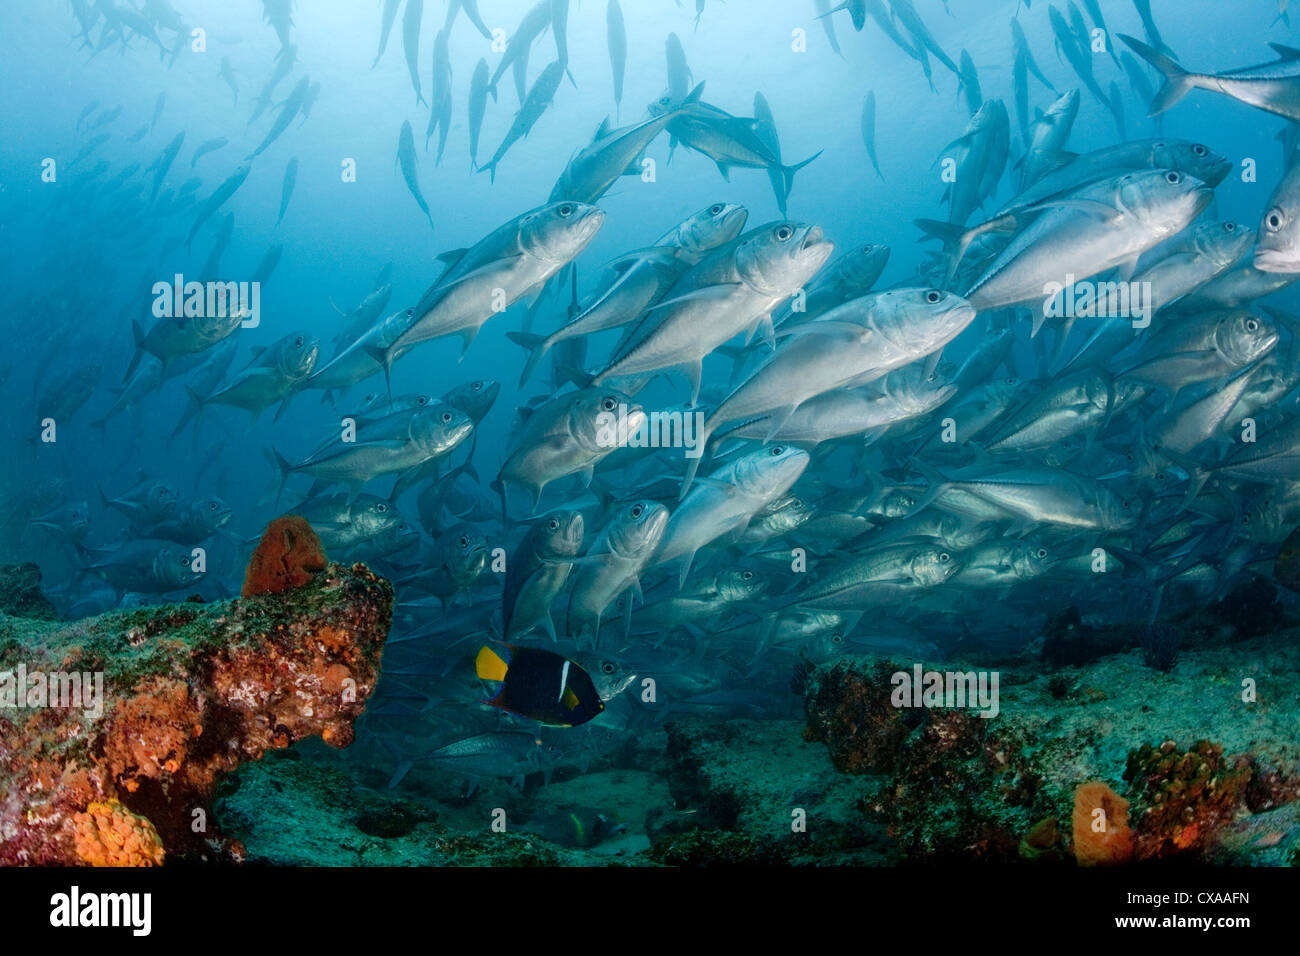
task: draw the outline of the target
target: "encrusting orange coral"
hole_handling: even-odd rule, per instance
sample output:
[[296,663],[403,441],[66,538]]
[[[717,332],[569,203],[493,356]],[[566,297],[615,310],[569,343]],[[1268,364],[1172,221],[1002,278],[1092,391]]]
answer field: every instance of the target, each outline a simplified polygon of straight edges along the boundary
[[163,865],[165,854],[162,842],[155,828],[147,818],[133,813],[114,798],[107,801],[93,802],[83,812],[73,816],[75,848],[78,856],[83,862],[96,867],[149,866]]

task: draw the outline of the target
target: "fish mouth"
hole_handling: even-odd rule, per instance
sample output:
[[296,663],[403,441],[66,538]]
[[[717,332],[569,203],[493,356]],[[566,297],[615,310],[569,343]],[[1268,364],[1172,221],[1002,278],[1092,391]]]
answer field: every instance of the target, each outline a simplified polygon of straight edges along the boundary
[[1208,172],[1204,181],[1212,187],[1216,186],[1222,183],[1234,166],[1231,160],[1225,158],[1221,158],[1214,164]]
[[801,251],[808,251],[809,249],[819,245],[824,242],[824,233],[820,226],[816,225],[811,225],[807,231],[801,245]]
[[1287,274],[1300,272],[1300,261],[1294,256],[1282,250],[1267,248],[1257,248],[1254,255],[1253,264],[1256,269],[1262,272]]
[[1213,187],[1201,181],[1200,185],[1191,191],[1191,195],[1193,199],[1194,205],[1197,215],[1209,206],[1215,195]]
[[648,415],[642,407],[638,406],[634,406],[627,411],[625,419],[626,425],[629,431],[635,431],[639,429],[648,422]]

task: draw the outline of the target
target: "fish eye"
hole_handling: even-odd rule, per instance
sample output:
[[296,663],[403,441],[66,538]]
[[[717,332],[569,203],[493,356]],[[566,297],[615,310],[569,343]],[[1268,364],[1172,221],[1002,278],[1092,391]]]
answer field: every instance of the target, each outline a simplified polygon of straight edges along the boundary
[[932,289],[927,292],[925,297],[927,302],[930,304],[936,304],[942,300],[943,294],[938,290]]
[[1208,151],[1206,147],[1200,144],[1194,144],[1191,151],[1197,156],[1202,157],[1207,155]]
[[950,555],[946,552],[940,552],[938,556],[939,563],[947,563],[951,561]]
[[551,518],[548,523],[548,528],[551,530],[557,530],[559,527],[559,521],[555,518]]
[[774,457],[778,457],[784,454],[785,450],[784,446],[777,445],[772,447],[770,454]]
[[754,575],[752,571],[748,570],[742,572],[742,579],[747,581],[752,579]]
[[209,510],[213,511],[218,510],[218,504],[215,502],[210,502],[208,506]]
[[834,634],[831,639],[832,644],[839,644],[843,643],[844,637],[840,634]]
[[565,203],[558,208],[558,214],[562,217],[569,217],[573,212],[573,207],[571,204]]
[[709,212],[710,214],[715,216],[720,214],[723,210],[723,204],[719,203],[710,207]]
[[666,106],[670,104],[671,100],[669,96],[664,96],[659,99],[658,103],[661,105]]
[[417,405],[422,406],[426,406],[429,402],[429,397],[422,395],[417,398]]
[[1224,225],[1224,230],[1229,233],[1234,233],[1237,225],[1233,222],[1226,222]]
[[1250,514],[1243,514],[1242,519],[1243,524],[1249,525],[1251,521]]
[[1254,332],[1258,330],[1259,326],[1259,322],[1256,319],[1252,318],[1246,321],[1245,326],[1248,332]]
[[632,507],[630,514],[633,519],[638,519],[643,514],[644,510],[643,506],[640,503]]
[[478,391],[482,389],[484,383],[480,380],[472,383],[471,388],[476,391]]
[[297,336],[295,339],[295,346],[300,347],[304,346],[304,338],[301,336]]
[[408,308],[405,313],[408,318],[413,316],[413,308]]
[[188,567],[190,563],[190,558],[187,556],[182,556],[178,559],[181,566]]
[[793,229],[787,225],[781,225],[774,231],[774,235],[777,240],[783,242],[789,240],[793,234]]
[[388,509],[387,503],[382,502],[378,502],[375,507],[376,512],[381,513],[386,513]]
[[615,670],[615,666],[612,662],[606,661],[600,666],[604,674],[613,674]]
[[1172,170],[1166,173],[1165,178],[1168,183],[1176,185],[1181,182],[1182,176],[1177,172]]
[[1271,231],[1275,232],[1281,228],[1283,221],[1281,210],[1276,208],[1268,213],[1265,222],[1267,228]]
[[462,535],[458,540],[458,545],[463,548],[468,547],[469,541],[469,537]]
[[450,423],[453,417],[450,411],[444,411],[441,416],[442,423]]
[[1040,547],[1037,552],[1037,557],[1041,559],[1045,558],[1047,555],[1047,550]]
[[602,402],[602,408],[607,411],[611,411],[615,408],[616,404],[615,400],[611,397],[606,397]]

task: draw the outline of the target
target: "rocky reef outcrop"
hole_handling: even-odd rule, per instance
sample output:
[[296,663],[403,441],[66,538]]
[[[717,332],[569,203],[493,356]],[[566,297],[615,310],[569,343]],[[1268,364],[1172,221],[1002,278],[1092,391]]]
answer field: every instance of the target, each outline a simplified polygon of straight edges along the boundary
[[[825,745],[830,761],[843,775],[858,779],[862,811],[889,829],[904,860],[970,862],[987,860],[1096,865],[1171,861],[1245,865],[1300,864],[1300,740],[1299,657],[1295,631],[1282,631],[1244,641],[1185,652],[1171,672],[1153,671],[1137,649],[1057,671],[1033,663],[1001,669],[997,715],[984,717],[971,708],[895,706],[893,674],[913,672],[914,661],[845,657],[814,670],[804,681],[807,739]],[[926,665],[944,672],[974,672],[977,668],[952,662]]]
[[0,865],[150,865],[172,860],[225,861],[242,858],[240,842],[223,835],[211,808],[219,778],[244,763],[312,736],[337,749],[353,741],[353,727],[375,685],[393,605],[393,588],[362,565],[325,565],[295,583],[296,589],[210,604],[186,603],[108,614],[68,624],[0,614]]

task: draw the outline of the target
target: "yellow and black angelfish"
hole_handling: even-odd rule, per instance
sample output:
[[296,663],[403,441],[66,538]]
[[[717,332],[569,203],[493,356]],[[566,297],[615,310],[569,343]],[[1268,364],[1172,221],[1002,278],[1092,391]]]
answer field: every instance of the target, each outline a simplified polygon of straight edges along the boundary
[[505,658],[485,644],[476,656],[476,673],[480,679],[501,682],[501,688],[487,703],[509,712],[528,717],[545,724],[570,727],[586,723],[603,711],[604,705],[589,675],[580,665],[562,656],[542,649],[505,645],[508,651]]

